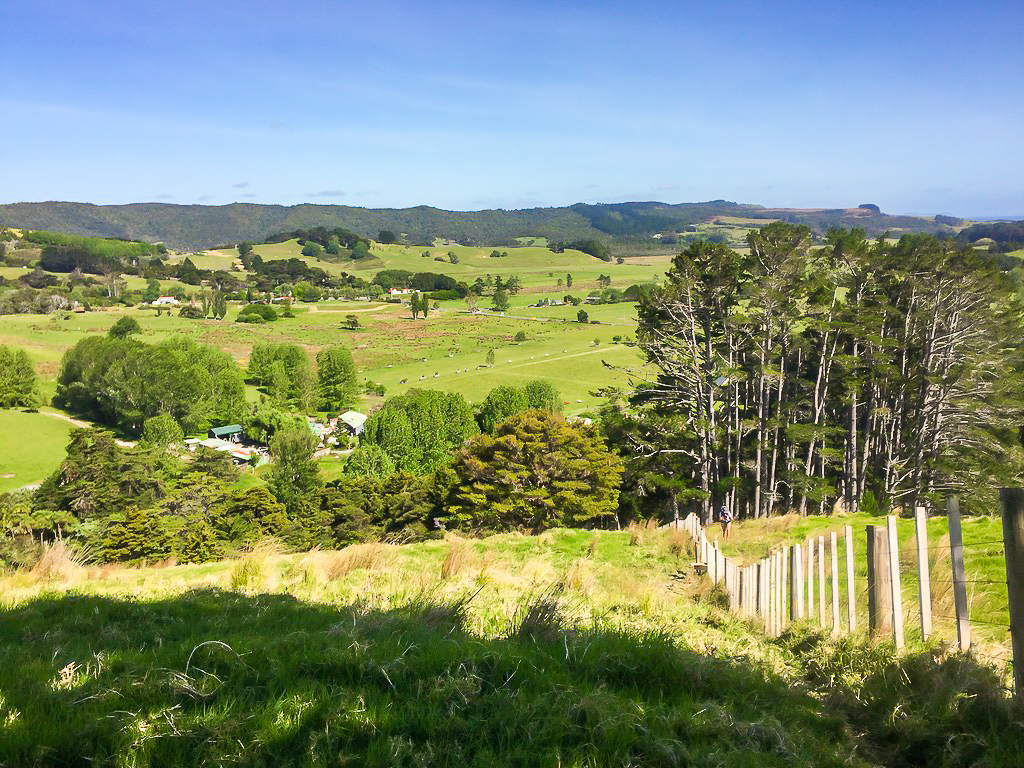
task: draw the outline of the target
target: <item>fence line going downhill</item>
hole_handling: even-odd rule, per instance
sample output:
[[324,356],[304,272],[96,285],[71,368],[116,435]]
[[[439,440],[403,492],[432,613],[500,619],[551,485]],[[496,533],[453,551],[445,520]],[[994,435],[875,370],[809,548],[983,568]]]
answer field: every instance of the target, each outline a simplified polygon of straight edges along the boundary
[[[769,635],[779,636],[790,622],[810,620],[835,636],[857,631],[857,619],[866,581],[867,630],[874,636],[890,636],[897,649],[905,648],[904,597],[901,585],[900,550],[895,516],[887,516],[884,526],[867,525],[860,549],[856,545],[853,527],[847,524],[841,534],[834,531],[770,552],[756,562],[744,564],[723,554],[717,540],[711,541],[698,516],[692,513],[675,524],[691,536],[695,554],[694,568],[726,591],[730,611],[742,617],[757,619]],[[951,580],[943,582],[952,586],[952,616],[932,611],[933,575],[929,565],[928,552],[948,549],[943,545],[929,547],[926,509],[917,507],[914,518],[913,574],[917,583],[917,620],[912,632],[926,641],[934,632],[933,619],[950,620],[955,624],[958,650],[967,651],[972,648],[967,595],[967,584],[1001,583],[990,579],[966,579],[959,506],[955,497],[947,502]],[[1003,544],[1006,558],[1010,625],[973,619],[974,623],[1004,627],[1010,629],[1016,695],[1024,698],[1024,490],[1006,489],[1001,493],[1004,539],[969,544]],[[857,576],[856,564],[858,551],[866,558],[867,579]],[[841,610],[844,591],[847,611]]]

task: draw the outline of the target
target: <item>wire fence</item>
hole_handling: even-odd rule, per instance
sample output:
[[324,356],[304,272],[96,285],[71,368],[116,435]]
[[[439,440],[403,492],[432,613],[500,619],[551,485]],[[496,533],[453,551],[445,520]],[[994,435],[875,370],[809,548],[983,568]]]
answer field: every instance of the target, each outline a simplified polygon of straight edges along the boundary
[[[928,518],[923,509],[916,510],[912,546],[899,547],[896,517],[888,517],[884,526],[869,526],[856,537],[851,526],[817,534],[802,542],[772,551],[757,561],[743,563],[722,553],[717,541],[712,542],[695,514],[680,523],[691,534],[699,563],[706,568],[707,577],[725,588],[733,612],[762,622],[768,634],[778,635],[792,621],[808,620],[835,634],[864,630],[877,637],[890,637],[900,649],[908,640],[944,640],[1005,672],[1013,654],[1009,593],[1014,589],[1009,578],[996,578],[991,572],[997,565],[984,558],[1007,557],[1005,540],[992,538],[962,540],[958,508],[954,502],[939,542],[929,541]],[[968,569],[973,558],[979,566]]]

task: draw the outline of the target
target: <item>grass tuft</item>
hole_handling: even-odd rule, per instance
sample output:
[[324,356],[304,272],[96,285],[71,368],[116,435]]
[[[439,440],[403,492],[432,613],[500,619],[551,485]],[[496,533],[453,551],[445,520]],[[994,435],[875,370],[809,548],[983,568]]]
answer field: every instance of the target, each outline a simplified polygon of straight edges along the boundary
[[327,581],[335,581],[356,570],[364,569],[368,571],[381,570],[387,567],[391,560],[391,551],[394,545],[374,543],[352,545],[338,552],[329,554],[324,557],[323,570]]
[[527,596],[513,620],[511,636],[521,639],[546,639],[561,632],[565,619],[562,605],[558,597],[559,588],[555,587],[539,593]]
[[475,560],[471,545],[465,540],[456,536],[448,536],[449,547],[441,564],[440,577],[442,581],[447,581],[456,577],[473,568]]
[[245,555],[235,563],[230,572],[229,581],[232,589],[249,593],[260,591],[266,588],[271,577],[271,560],[279,557],[284,552],[281,544],[274,539],[268,538],[254,544]]
[[61,538],[52,543],[43,543],[40,556],[29,572],[38,582],[67,582],[82,576],[88,558],[82,553]]
[[577,559],[571,563],[561,583],[562,589],[567,592],[576,592],[588,596],[593,593],[597,580],[596,570],[591,559],[587,557]]

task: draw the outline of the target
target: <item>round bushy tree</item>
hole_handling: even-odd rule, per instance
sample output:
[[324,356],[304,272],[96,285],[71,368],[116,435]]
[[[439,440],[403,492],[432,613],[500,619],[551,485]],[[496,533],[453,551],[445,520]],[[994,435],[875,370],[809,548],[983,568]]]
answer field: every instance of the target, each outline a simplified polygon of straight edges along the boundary
[[172,554],[172,537],[161,515],[154,509],[130,509],[121,514],[113,516],[108,520],[103,537],[104,556],[106,560],[130,563],[137,563],[165,558]]
[[540,410],[531,410],[516,415],[497,426],[494,436],[482,435],[472,439],[457,456],[452,468],[452,480],[447,496],[447,512],[453,526],[478,531],[520,530],[536,533],[555,526],[578,526],[615,513],[622,474],[622,462],[606,445],[596,427],[568,421],[560,415]]
[[204,521],[199,521],[189,525],[182,535],[176,552],[179,563],[205,563],[223,558],[224,554],[223,544],[218,538],[216,532],[210,524]]
[[108,336],[116,338],[125,338],[133,334],[139,333],[143,330],[136,318],[131,316],[121,316],[112,326],[108,331]]

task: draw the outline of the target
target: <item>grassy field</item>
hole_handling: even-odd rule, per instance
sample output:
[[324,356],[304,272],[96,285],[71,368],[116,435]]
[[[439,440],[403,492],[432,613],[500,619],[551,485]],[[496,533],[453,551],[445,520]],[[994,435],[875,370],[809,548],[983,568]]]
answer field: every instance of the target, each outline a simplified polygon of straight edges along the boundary
[[[142,339],[153,342],[180,334],[226,350],[244,366],[254,343],[265,340],[303,344],[312,356],[325,345],[344,344],[352,349],[362,380],[383,383],[391,396],[419,386],[458,392],[477,403],[497,384],[547,378],[560,389],[568,414],[590,411],[602,401],[593,392],[605,387],[626,387],[641,361],[635,349],[620,342],[635,337],[635,304],[530,307],[542,298],[561,299],[567,292],[582,298],[598,288],[598,275],[608,275],[617,289],[662,278],[671,258],[667,250],[620,264],[603,262],[575,250],[555,255],[540,242],[502,250],[508,257],[490,258],[491,249],[453,245],[430,248],[374,244],[371,259],[340,264],[318,261],[314,264],[335,274],[349,270],[367,279],[384,268],[442,272],[472,283],[477,277],[519,275],[524,289],[512,298],[508,313],[469,314],[463,301],[444,302],[425,320],[413,321],[407,309],[395,304],[329,301],[296,307],[296,318],[259,326],[232,323],[238,307],[232,307],[225,321],[196,321],[134,309],[119,308],[82,314],[6,317],[0,332],[0,343],[26,349],[35,363],[44,400],[52,398],[61,355],[76,342],[92,334],[103,333],[123,314],[134,315],[144,328]],[[200,268],[229,269],[237,254],[233,248],[190,256]],[[264,259],[302,258],[297,241],[255,246]],[[355,332],[341,329],[346,314],[357,314],[362,327]],[[580,324],[575,321],[581,307],[596,324]],[[572,288],[557,285],[569,273],[574,277]],[[130,287],[143,288],[143,278],[127,278]],[[484,366],[491,349],[497,362],[490,369]],[[447,252],[456,253],[458,264],[449,263]],[[527,334],[524,342],[513,341],[518,332]],[[479,300],[481,308],[490,305],[489,296]],[[177,281],[163,280],[160,284],[167,289]],[[367,408],[377,401],[371,399],[359,407]]]
[[[301,247],[294,239],[280,243],[257,245],[253,250],[266,261],[297,258],[333,274],[345,272],[369,279],[381,269],[401,269],[417,272],[433,272],[446,274],[471,284],[477,277],[518,275],[522,280],[525,292],[560,289],[562,295],[567,292],[583,295],[598,288],[596,278],[602,274],[612,277],[612,287],[624,289],[635,283],[661,279],[671,259],[671,250],[662,250],[658,255],[626,260],[623,264],[601,261],[579,251],[567,250],[557,255],[545,247],[531,246],[508,248],[477,247],[456,245],[432,247],[372,244],[371,257],[363,260],[335,262],[306,258],[301,255]],[[200,269],[229,269],[238,255],[236,249],[223,249],[212,255],[208,252],[190,258]],[[567,273],[572,274],[574,283],[572,289],[558,288],[557,281],[565,278]],[[490,253],[495,250],[509,253],[507,257],[491,258]],[[454,253],[459,262],[454,264],[449,261],[448,252]],[[172,262],[182,261],[184,257],[179,257]]]
[[0,462],[0,493],[17,489],[30,484],[38,483],[59,466],[65,455],[65,448],[72,425],[65,421],[43,413],[28,413],[12,410],[0,410]]
[[[384,383],[391,395],[416,386],[459,392],[477,403],[497,384],[540,378],[550,379],[559,389],[570,413],[595,407],[601,400],[591,393],[604,386],[625,386],[629,377],[627,371],[606,368],[605,363],[624,369],[636,368],[641,362],[635,348],[613,342],[613,336],[635,336],[632,304],[586,307],[592,319],[601,319],[602,325],[584,325],[559,319],[575,316],[576,308],[514,308],[504,317],[491,313],[470,315],[462,302],[446,302],[426,320],[413,321],[407,309],[395,304],[324,302],[317,305],[296,307],[296,317],[264,325],[234,324],[237,308],[232,307],[226,320],[189,320],[131,308],[64,316],[23,315],[6,317],[0,332],[0,343],[26,349],[36,365],[44,397],[52,397],[61,356],[73,344],[89,335],[103,333],[124,313],[136,317],[144,329],[141,338],[149,343],[181,334],[226,350],[244,366],[254,343],[267,340],[301,344],[313,355],[323,346],[343,344],[352,349],[361,379]],[[358,315],[362,328],[357,331],[342,330],[341,324],[350,312]],[[495,367],[483,368],[489,350],[495,350]],[[513,342],[519,330],[527,334],[526,342]]]
[[32,572],[0,577],[0,761],[6,765],[99,765],[612,766],[725,766],[1020,765],[1024,748],[995,674],[971,660],[913,647],[901,657],[890,646],[827,638],[802,627],[776,641],[721,611],[717,595],[689,573],[678,534],[640,529],[623,532],[554,531],[535,537],[505,535],[472,542],[457,538],[412,545],[359,545],[342,551],[283,556],[264,546],[240,561],[140,569],[75,567],[54,552]]

